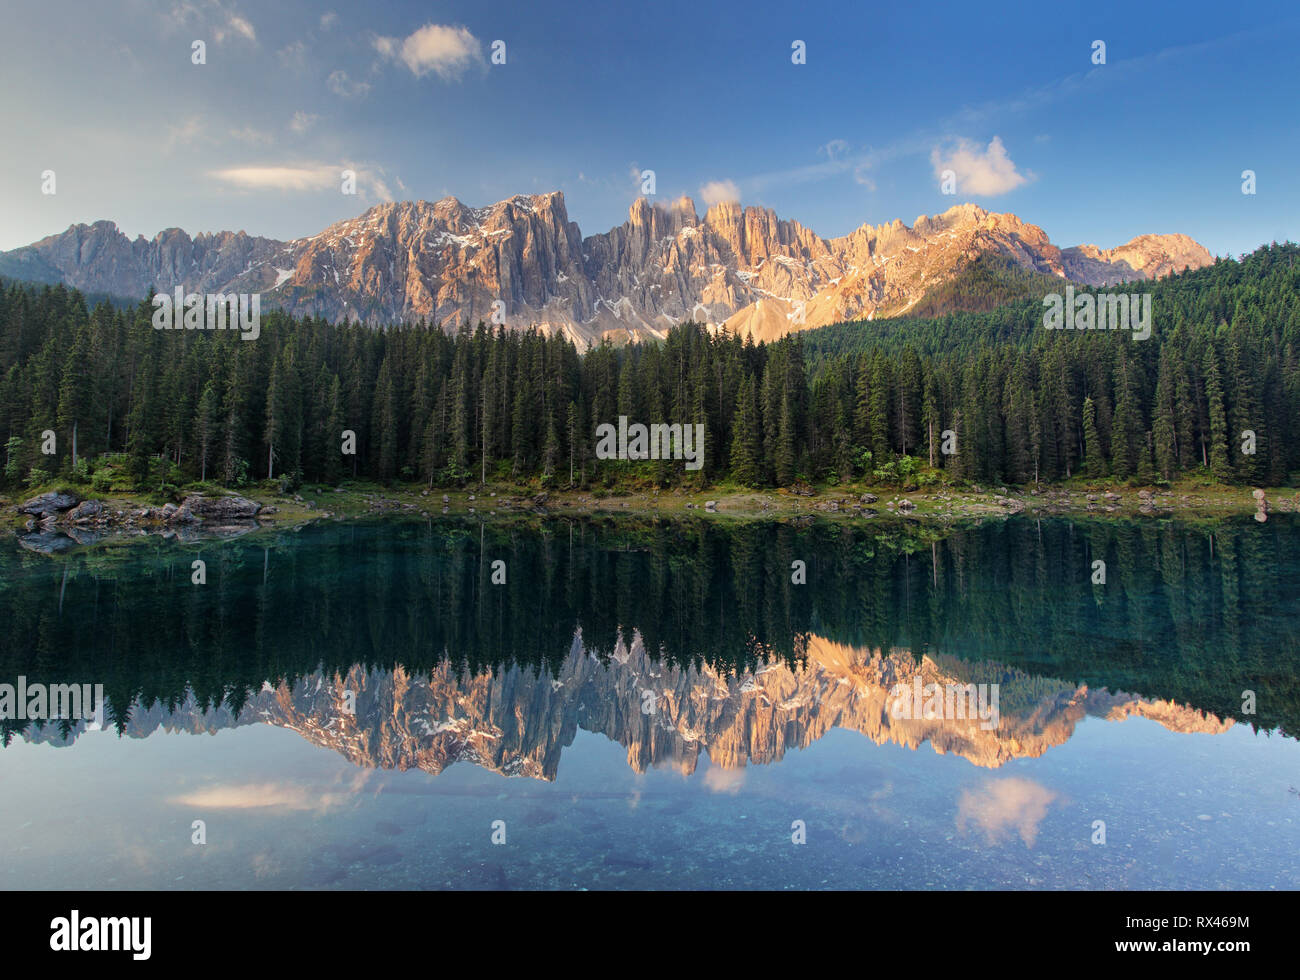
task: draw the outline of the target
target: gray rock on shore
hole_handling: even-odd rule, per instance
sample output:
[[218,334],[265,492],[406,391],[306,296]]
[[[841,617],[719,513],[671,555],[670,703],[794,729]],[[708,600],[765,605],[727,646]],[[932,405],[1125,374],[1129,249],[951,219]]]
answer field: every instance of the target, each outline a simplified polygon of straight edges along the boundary
[[49,492],[32,498],[20,505],[17,511],[22,514],[38,515],[44,517],[70,509],[78,503],[78,498],[73,494],[62,492]]
[[208,497],[201,494],[192,494],[184,499],[176,512],[170,517],[178,521],[185,519],[179,516],[183,511],[194,517],[216,521],[251,519],[257,516],[263,505],[237,495],[231,495],[219,497]]
[[75,523],[88,523],[97,519],[104,513],[104,506],[102,502],[97,500],[85,500],[68,512],[67,516],[69,520]]

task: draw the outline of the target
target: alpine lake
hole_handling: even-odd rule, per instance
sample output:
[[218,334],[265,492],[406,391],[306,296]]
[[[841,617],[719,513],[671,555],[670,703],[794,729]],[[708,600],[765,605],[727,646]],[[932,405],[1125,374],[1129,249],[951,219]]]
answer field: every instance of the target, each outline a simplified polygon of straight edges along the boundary
[[[1300,875],[1300,521],[1288,514],[1207,522],[1010,517],[941,529],[902,519],[865,524],[626,517],[342,520],[186,543],[145,536],[37,554],[11,535],[0,540],[0,680],[14,686],[103,685],[99,711],[54,720],[12,716],[0,723],[0,885],[9,889],[1296,889]],[[993,713],[962,711],[962,693],[992,694]]]

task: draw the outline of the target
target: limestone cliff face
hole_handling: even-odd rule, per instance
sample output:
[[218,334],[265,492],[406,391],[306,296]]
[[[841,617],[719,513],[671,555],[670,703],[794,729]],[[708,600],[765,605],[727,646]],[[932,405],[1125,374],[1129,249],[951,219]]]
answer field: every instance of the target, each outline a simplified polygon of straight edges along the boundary
[[0,271],[12,263],[15,275],[22,276],[24,262],[44,271],[43,276],[59,276],[66,283],[84,291],[109,293],[130,297],[143,297],[151,287],[168,290],[181,283],[192,291],[221,291],[228,284],[245,278],[250,268],[273,261],[286,247],[280,242],[239,233],[201,234],[192,238],[178,227],[164,230],[150,240],[140,237],[133,241],[126,238],[111,221],[100,221],[90,225],[74,225],[61,234],[48,237],[21,249],[0,254]]
[[[693,773],[703,753],[717,766],[730,769],[780,760],[787,750],[807,747],[835,727],[857,731],[875,742],[958,755],[981,767],[995,768],[1015,758],[1036,757],[1067,740],[1085,715],[1117,721],[1136,716],[1151,718],[1173,731],[1221,733],[1234,724],[1176,704],[1072,686],[991,664],[969,665],[945,656],[916,662],[910,654],[866,651],[811,636],[804,668],[795,671],[779,663],[733,678],[708,668],[677,670],[656,662],[643,651],[639,638],[601,658],[584,649],[578,637],[559,676],[539,675],[518,667],[464,679],[445,666],[424,677],[352,669],[345,677],[310,676],[291,687],[263,687],[237,721],[226,708],[201,712],[188,705],[169,715],[159,707],[135,711],[127,733],[140,738],[159,728],[205,732],[262,721],[294,730],[313,743],[333,749],[358,766],[438,772],[455,762],[469,762],[503,774],[554,780],[563,751],[580,729],[603,734],[627,748],[629,766],[639,772],[656,765]],[[997,727],[986,727],[980,719],[901,717],[891,696],[897,684],[912,685],[916,677],[924,684],[999,683]],[[56,732],[29,734],[30,738],[59,743]],[[344,711],[347,691],[355,692],[355,714]]]
[[484,209],[472,209],[451,198],[438,201],[378,205],[356,219],[336,224],[312,238],[288,243],[293,256],[292,272],[270,290],[278,302],[292,310],[335,318],[344,316],[371,321],[420,318],[453,328],[467,318],[489,320],[498,308],[509,325],[525,325],[554,307],[560,319],[580,322],[590,316],[593,298],[582,265],[579,228],[569,220],[561,193],[525,197],[519,196]]
[[1112,249],[1102,250],[1093,245],[1082,245],[1062,251],[1066,276],[1077,281],[1100,285],[1109,285],[1129,280],[1161,277],[1188,267],[1195,269],[1212,263],[1213,259],[1205,248],[1187,236],[1179,234],[1139,236],[1128,243]]
[[970,204],[956,205],[942,214],[858,229],[846,236],[828,240],[768,209],[717,203],[701,219],[689,197],[664,205],[637,198],[624,225],[584,239],[568,216],[561,192],[512,198],[485,208],[471,209],[455,199],[382,204],[309,238],[283,242],[228,232],[191,238],[177,228],[131,242],[110,222],[82,225],[0,256],[0,273],[60,279],[83,290],[141,297],[148,289],[263,293],[263,305],[336,320],[348,317],[375,324],[422,319],[447,327],[480,319],[561,332],[582,346],[606,337],[618,342],[656,337],[688,318],[767,340],[828,323],[905,313],[931,289],[955,275],[964,264],[988,252],[1008,257],[1022,267],[1096,286],[1161,275],[1212,263],[1209,252],[1184,235],[1144,235],[1108,251],[1088,244],[1061,250],[1035,225]]

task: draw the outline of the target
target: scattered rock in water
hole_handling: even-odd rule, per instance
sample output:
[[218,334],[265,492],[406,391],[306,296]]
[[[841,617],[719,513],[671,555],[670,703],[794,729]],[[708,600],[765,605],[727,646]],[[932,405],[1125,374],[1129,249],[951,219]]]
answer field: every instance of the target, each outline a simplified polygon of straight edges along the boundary
[[97,543],[105,538],[106,534],[102,531],[81,527],[69,527],[63,532],[78,545],[91,545]]
[[60,553],[76,546],[76,540],[60,532],[45,531],[18,535],[18,542],[23,548],[38,553],[47,555]]

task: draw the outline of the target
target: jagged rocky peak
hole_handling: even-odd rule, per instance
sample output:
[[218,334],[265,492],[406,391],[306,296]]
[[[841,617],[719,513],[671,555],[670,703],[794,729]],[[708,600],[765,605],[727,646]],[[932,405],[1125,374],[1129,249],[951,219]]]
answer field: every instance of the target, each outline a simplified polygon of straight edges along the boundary
[[837,321],[903,314],[936,286],[954,277],[973,259],[988,252],[1007,257],[1022,267],[1097,287],[1199,267],[1214,261],[1206,249],[1185,235],[1142,235],[1110,250],[1087,245],[1059,250],[1040,227],[972,203],[957,204],[938,214],[859,227],[844,237],[827,239],[765,207],[720,200],[700,216],[692,199],[632,201],[626,223],[586,238],[568,216],[563,192],[515,196],[477,209],[454,198],[381,203],[308,237],[283,242],[232,231],[191,236],[178,227],[130,242],[110,220],[80,225],[0,256],[0,274],[49,278],[89,291],[136,296],[181,285],[196,291],[263,293],[263,305],[337,320],[346,316],[375,324],[421,319],[447,326],[487,317],[500,300],[507,327],[559,331],[580,344],[661,337],[675,324],[690,317],[763,340]]
[[[1001,692],[996,714],[929,717],[921,710],[900,710],[897,693],[930,684],[963,687],[994,664],[973,665],[943,654],[916,659],[910,652],[861,648],[810,634],[803,665],[775,662],[758,671],[733,672],[706,664],[687,667],[666,663],[647,652],[639,633],[598,656],[575,637],[570,653],[553,672],[515,664],[470,676],[447,662],[422,675],[354,666],[341,675],[319,672],[276,687],[264,683],[237,719],[227,706],[201,706],[192,698],[172,710],[156,703],[133,710],[127,735],[143,738],[160,729],[198,733],[263,722],[288,728],[360,766],[440,772],[461,761],[507,775],[552,780],[578,729],[602,734],[626,748],[628,764],[636,771],[665,766],[689,775],[705,753],[712,764],[727,769],[774,763],[791,750],[806,748],[834,729],[857,731],[873,742],[959,755],[979,767],[998,768],[1016,759],[1038,757],[1066,742],[1086,716],[1117,722],[1144,716],[1174,732],[1222,734],[1234,724],[1188,706],[1036,676],[997,664]],[[53,725],[26,735],[31,740],[65,745],[83,732],[84,722],[67,738]],[[628,691],[652,690],[657,710],[647,715]],[[355,694],[354,708],[345,711],[347,691]]]

